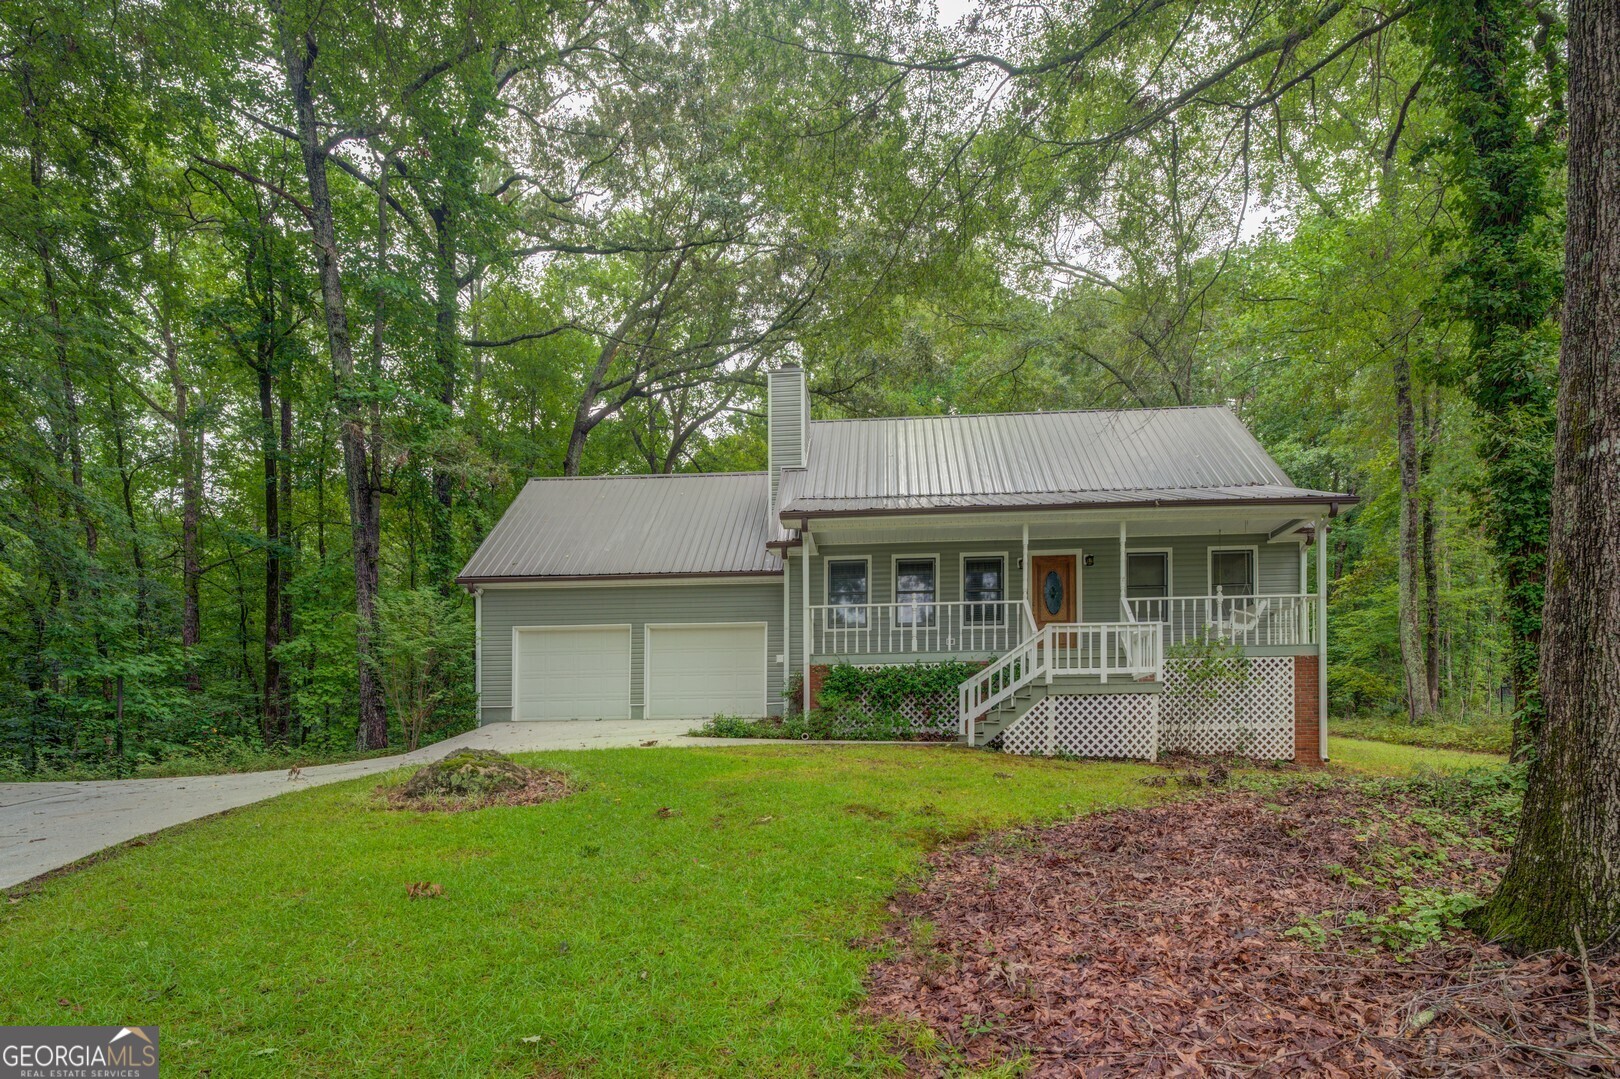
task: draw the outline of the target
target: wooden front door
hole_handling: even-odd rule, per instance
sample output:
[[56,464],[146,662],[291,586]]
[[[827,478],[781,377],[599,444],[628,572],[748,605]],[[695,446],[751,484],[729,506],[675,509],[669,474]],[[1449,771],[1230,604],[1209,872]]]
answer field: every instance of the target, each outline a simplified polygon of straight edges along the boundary
[[1036,626],[1040,627],[1050,623],[1072,623],[1077,621],[1076,576],[1076,559],[1074,555],[1032,555],[1031,591],[1030,602]]

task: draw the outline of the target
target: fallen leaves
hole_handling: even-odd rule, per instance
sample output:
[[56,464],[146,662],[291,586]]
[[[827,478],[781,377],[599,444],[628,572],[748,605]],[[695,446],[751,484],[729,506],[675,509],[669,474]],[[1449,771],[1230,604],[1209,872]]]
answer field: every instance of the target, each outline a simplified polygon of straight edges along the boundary
[[434,882],[413,882],[406,885],[406,894],[409,899],[431,899],[441,897],[446,893],[441,884]]
[[[892,900],[894,957],[873,968],[866,1008],[878,1017],[925,1024],[974,1068],[1024,1058],[1029,1076],[1204,1074],[1453,1075],[1620,1074],[1620,961],[1553,954],[1517,959],[1460,931],[1407,955],[1375,946],[1349,929],[1307,941],[1287,932],[1325,911],[1380,913],[1398,901],[1393,887],[1371,883],[1369,828],[1387,845],[1436,854],[1415,860],[1403,884],[1488,892],[1504,859],[1496,846],[1475,835],[1441,848],[1397,806],[1343,786],[1301,783],[1265,794],[1237,792],[1158,807],[1085,817],[1056,827],[1024,830],[935,853],[924,886]],[[941,1074],[956,1065],[917,1053],[907,1064],[919,1074]]]

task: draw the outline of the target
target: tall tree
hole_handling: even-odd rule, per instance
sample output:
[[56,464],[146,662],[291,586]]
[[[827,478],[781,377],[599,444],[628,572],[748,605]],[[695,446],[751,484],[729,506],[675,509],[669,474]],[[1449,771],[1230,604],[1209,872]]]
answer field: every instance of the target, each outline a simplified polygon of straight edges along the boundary
[[359,692],[358,746],[379,749],[389,743],[385,704],[373,650],[378,631],[376,614],[381,517],[381,499],[374,426],[368,423],[369,405],[375,402],[377,389],[356,366],[328,167],[332,146],[318,118],[312,69],[319,55],[316,25],[289,14],[279,0],[272,0],[274,23],[309,196],[304,212],[310,230],[341,419],[339,428],[349,506],[355,580],[357,669]]
[[1620,937],[1620,576],[1620,306],[1620,86],[1620,4],[1613,0],[1572,0],[1569,19],[1569,133],[1568,228],[1564,266],[1566,284],[1557,415],[1557,461],[1552,493],[1549,567],[1540,657],[1545,716],[1536,739],[1519,834],[1500,888],[1481,913],[1483,932],[1524,949],[1613,946]]
[[1504,583],[1509,634],[1509,670],[1516,703],[1515,750],[1519,756],[1533,743],[1541,711],[1536,669],[1542,620],[1551,481],[1556,327],[1554,317],[1561,287],[1556,256],[1557,210],[1554,179],[1563,156],[1563,73],[1559,50],[1563,29],[1552,9],[1518,0],[1434,0],[1422,9],[1453,129],[1447,142],[1463,221],[1463,258],[1454,272],[1457,308],[1472,326],[1470,351],[1458,374],[1470,394],[1480,426],[1479,456],[1484,464],[1484,515]]

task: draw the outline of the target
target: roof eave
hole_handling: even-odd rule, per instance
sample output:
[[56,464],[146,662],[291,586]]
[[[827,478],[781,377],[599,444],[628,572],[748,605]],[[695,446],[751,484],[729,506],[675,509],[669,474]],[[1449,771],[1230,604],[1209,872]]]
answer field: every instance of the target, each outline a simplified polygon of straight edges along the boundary
[[1327,506],[1331,516],[1336,516],[1341,508],[1359,504],[1359,496],[1335,493],[1327,496],[1319,495],[1291,497],[1249,498],[1160,499],[1129,501],[1116,500],[1014,505],[1004,503],[939,507],[882,507],[851,509],[794,509],[790,503],[779,512],[779,521],[786,527],[791,520],[801,530],[813,519],[967,514],[996,512],[1033,513],[1097,509],[1160,508],[1164,509],[1275,506]]
[[469,590],[485,584],[560,583],[586,583],[604,581],[644,581],[648,583],[677,580],[714,579],[729,579],[755,577],[764,578],[782,576],[782,569],[761,568],[757,569],[663,573],[630,573],[574,575],[463,575],[455,578],[455,583]]

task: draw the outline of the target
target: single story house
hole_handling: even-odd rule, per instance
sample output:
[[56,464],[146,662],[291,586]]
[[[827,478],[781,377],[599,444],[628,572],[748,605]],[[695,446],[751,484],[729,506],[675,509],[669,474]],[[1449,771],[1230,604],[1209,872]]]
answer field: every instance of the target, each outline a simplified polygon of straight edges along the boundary
[[787,366],[768,373],[769,469],[761,473],[551,478],[530,481],[457,577],[476,597],[478,691],[483,722],[770,715],[813,699],[828,668],[965,660],[977,665],[951,699],[911,702],[918,722],[964,740],[1019,752],[1148,757],[1175,748],[1313,761],[1325,757],[1325,526],[1354,496],[1296,487],[1228,408],[1198,407],[812,421],[803,371]]

